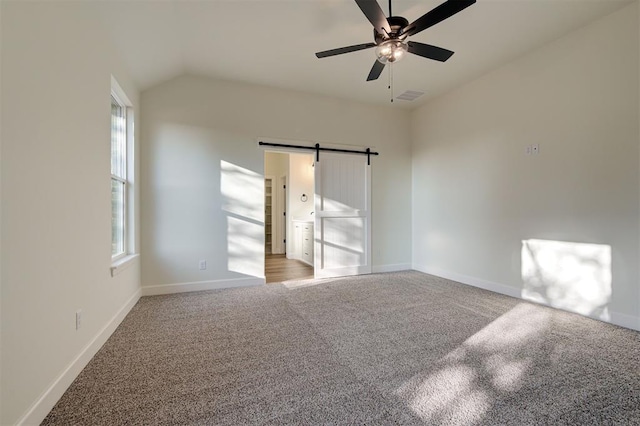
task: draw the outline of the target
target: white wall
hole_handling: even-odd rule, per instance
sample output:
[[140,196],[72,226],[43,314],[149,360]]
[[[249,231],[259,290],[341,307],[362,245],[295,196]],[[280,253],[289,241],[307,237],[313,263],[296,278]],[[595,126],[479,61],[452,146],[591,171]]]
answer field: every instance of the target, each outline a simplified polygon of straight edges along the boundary
[[[586,26],[432,102],[412,114],[413,191],[413,265],[417,269],[572,310],[631,327],[640,328],[638,255],[639,251],[639,177],[638,82],[639,72],[638,8],[635,4]],[[527,249],[537,244],[545,246],[537,251],[535,274],[530,275]],[[540,145],[539,155],[525,155],[525,147],[530,144]],[[549,241],[567,242],[571,245],[555,245]]]
[[[1,186],[2,199],[1,214],[1,329],[2,351],[1,369],[2,409],[0,424],[7,425],[22,421],[38,424],[102,342],[135,300],[140,290],[139,269],[136,264],[113,278],[110,274],[111,257],[110,210],[110,100],[111,74],[115,76],[135,106],[139,104],[137,91],[108,41],[102,26],[86,2],[2,2],[1,7],[1,37],[2,41],[1,88],[2,109]],[[83,309],[82,329],[75,331],[75,312]]]
[[[3,137],[2,128],[2,121],[3,117],[1,113],[2,107],[0,103],[0,322],[2,319],[2,260],[2,225],[1,227],[2,219],[2,164],[2,141]],[[3,415],[3,394],[4,394],[1,381],[2,371],[2,335],[1,324],[0,326],[0,422],[2,421]],[[1,96],[2,78],[2,32],[0,27],[0,94]],[[2,7],[0,7],[0,26],[2,22]]]
[[[291,154],[289,157],[290,185],[289,198],[290,202],[289,209],[291,219],[309,220],[313,220],[312,212],[314,212],[314,169],[313,165],[314,161],[314,156],[310,154]],[[307,201],[302,201],[302,195],[307,195]]]
[[265,175],[269,176],[278,177],[287,176],[288,172],[289,162],[289,158],[287,153],[277,152],[265,152]]
[[[257,175],[261,180],[264,173],[264,151],[257,146],[258,138],[280,139],[375,147],[382,155],[373,159],[373,264],[381,268],[406,267],[410,264],[410,189],[409,119],[405,111],[360,105],[335,99],[310,96],[305,94],[185,75],[144,92],[142,96],[142,253],[142,281],[148,292],[168,291],[170,284],[197,283],[172,288],[211,288],[219,285],[252,284],[263,276],[262,231],[255,230],[254,226],[261,227],[262,195],[254,196],[253,177]],[[244,228],[250,237],[243,232],[230,238],[226,215],[222,210],[220,172],[221,160],[242,168],[247,185],[235,187],[236,199],[251,218]],[[228,263],[228,241],[236,241],[243,247],[236,260],[246,268],[232,268]],[[204,271],[197,270],[198,259],[207,259],[211,267]]]

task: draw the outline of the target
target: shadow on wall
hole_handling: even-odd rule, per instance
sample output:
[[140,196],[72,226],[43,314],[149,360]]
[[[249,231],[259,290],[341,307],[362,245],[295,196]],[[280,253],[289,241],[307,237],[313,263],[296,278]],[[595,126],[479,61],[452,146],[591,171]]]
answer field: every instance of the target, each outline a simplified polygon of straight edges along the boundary
[[257,277],[264,276],[262,260],[264,251],[264,178],[259,174],[221,159],[220,168],[221,178],[222,210],[226,213],[227,227],[227,236],[228,270],[247,275]]
[[605,321],[610,321],[608,307],[612,293],[612,266],[611,245],[592,244],[532,239],[523,241],[521,254],[522,264],[521,272],[523,283],[522,298],[561,309],[578,313]]

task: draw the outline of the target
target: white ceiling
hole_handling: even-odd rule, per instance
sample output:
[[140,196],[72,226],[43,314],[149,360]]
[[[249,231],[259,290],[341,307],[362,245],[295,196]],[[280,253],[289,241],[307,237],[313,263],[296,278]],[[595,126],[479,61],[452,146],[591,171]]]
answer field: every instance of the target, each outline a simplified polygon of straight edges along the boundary
[[[386,69],[377,81],[365,82],[375,57],[373,49],[317,60],[314,52],[373,41],[372,27],[353,0],[265,0],[149,1],[121,0],[98,3],[99,12],[109,25],[112,36],[139,87],[143,90],[182,74],[193,74],[315,93],[381,105],[389,105],[388,74]],[[479,0],[477,3],[448,19],[414,36],[410,40],[436,45],[456,52],[449,61],[442,63],[411,55],[393,67],[394,94],[398,95],[406,90],[422,91],[426,94],[414,102],[395,101],[394,106],[411,108],[420,105],[426,100],[471,80],[525,53],[626,5],[633,0]],[[403,16],[412,22],[444,0],[393,0],[393,14]],[[387,14],[388,2],[379,3]]]

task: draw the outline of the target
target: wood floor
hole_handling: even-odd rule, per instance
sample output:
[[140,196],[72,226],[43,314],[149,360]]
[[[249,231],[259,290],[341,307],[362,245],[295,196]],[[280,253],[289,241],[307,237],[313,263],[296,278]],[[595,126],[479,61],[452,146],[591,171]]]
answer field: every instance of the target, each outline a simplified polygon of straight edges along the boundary
[[314,271],[312,267],[303,262],[297,260],[287,259],[285,254],[269,254],[265,256],[265,274],[267,283],[275,283],[296,279],[309,279],[313,278]]

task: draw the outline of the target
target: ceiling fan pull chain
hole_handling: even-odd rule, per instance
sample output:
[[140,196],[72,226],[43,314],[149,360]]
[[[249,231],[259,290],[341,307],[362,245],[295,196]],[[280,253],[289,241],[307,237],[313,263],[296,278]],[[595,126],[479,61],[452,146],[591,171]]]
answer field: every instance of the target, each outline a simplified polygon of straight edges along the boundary
[[389,90],[391,90],[391,101],[393,104],[393,64],[389,64]]

